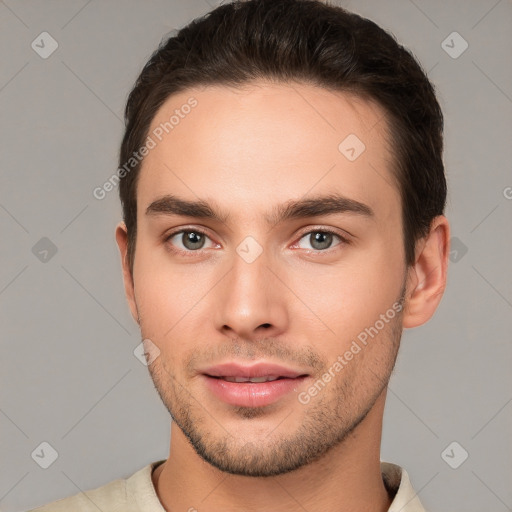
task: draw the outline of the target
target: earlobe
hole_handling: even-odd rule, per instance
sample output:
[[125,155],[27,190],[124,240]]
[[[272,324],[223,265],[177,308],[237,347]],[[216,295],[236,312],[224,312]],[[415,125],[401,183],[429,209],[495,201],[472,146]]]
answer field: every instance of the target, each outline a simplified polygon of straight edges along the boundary
[[120,252],[123,277],[125,293],[132,316],[137,324],[139,323],[138,313],[135,298],[133,277],[130,269],[127,255],[128,239],[128,235],[126,226],[124,222],[120,222],[116,227],[115,234],[116,241]]
[[443,215],[433,218],[429,234],[423,239],[418,242],[416,260],[414,266],[410,268],[407,282],[406,303],[403,318],[403,328],[409,328],[416,327],[425,323],[433,316],[440,302],[446,286],[449,250],[450,230],[448,220]]

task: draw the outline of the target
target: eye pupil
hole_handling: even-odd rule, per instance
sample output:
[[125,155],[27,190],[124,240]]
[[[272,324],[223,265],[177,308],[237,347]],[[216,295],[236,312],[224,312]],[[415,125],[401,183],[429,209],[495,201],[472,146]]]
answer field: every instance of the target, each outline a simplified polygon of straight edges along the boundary
[[202,248],[205,242],[204,235],[200,233],[192,231],[188,231],[183,233],[182,238],[183,245],[188,249],[193,250]]
[[[311,245],[316,249],[324,249],[329,248],[332,242],[333,235],[331,233],[323,232],[315,232],[313,235],[313,232],[310,236]],[[318,245],[316,245],[318,241]]]

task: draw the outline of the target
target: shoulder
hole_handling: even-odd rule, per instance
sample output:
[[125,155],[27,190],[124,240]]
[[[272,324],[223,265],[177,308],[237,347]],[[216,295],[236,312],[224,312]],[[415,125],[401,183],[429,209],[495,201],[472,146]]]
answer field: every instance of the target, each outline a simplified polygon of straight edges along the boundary
[[126,499],[126,480],[122,479],[117,479],[103,486],[52,502],[40,507],[33,509],[27,512],[68,512],[71,510],[78,512],[93,512],[113,510],[113,505],[118,506],[125,503]]
[[127,478],[119,478],[105,485],[58,500],[28,511],[29,512],[97,512],[100,510],[103,512],[136,512],[140,510],[137,504],[141,497],[145,498],[149,495],[154,494],[154,499],[157,499],[151,481],[151,475],[152,469],[162,461],[154,463],[148,464]]

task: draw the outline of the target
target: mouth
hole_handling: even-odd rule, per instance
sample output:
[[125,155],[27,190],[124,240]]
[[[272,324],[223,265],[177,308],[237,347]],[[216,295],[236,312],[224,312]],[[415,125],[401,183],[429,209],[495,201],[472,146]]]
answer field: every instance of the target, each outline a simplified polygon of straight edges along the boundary
[[260,363],[250,366],[246,366],[236,363],[227,363],[206,369],[202,373],[206,387],[217,398],[230,405],[246,407],[262,407],[276,402],[302,387],[309,374],[289,368],[273,364]]

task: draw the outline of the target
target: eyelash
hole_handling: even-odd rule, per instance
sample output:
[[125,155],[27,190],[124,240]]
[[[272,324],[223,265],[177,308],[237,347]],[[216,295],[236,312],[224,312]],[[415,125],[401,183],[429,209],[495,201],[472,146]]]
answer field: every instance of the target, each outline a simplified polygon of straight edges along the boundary
[[[307,250],[310,255],[312,253],[317,254],[328,253],[340,246],[351,244],[349,240],[338,233],[338,232],[328,228],[315,228],[317,229],[312,229],[301,234],[297,241],[294,245],[297,245],[299,241],[307,235],[311,235],[313,233],[321,233],[334,235],[340,239],[340,243],[332,247],[322,250]],[[192,232],[201,234],[209,238],[207,233],[203,230],[198,228],[189,228],[185,229],[180,229],[172,232],[166,236],[165,235],[164,241],[172,252],[188,257],[189,256],[193,256],[205,249],[200,249],[193,251],[190,250],[184,251],[180,249],[176,249],[172,244],[168,243],[170,239],[179,234]]]

